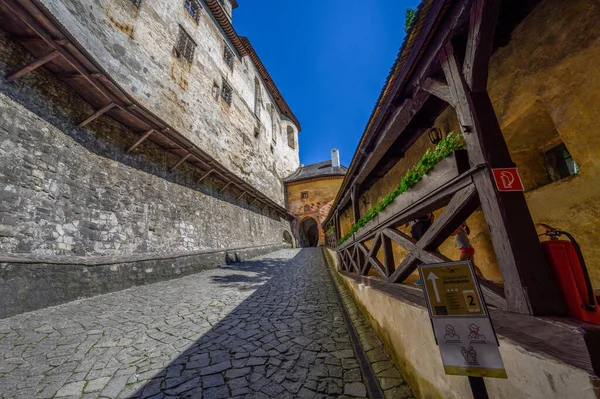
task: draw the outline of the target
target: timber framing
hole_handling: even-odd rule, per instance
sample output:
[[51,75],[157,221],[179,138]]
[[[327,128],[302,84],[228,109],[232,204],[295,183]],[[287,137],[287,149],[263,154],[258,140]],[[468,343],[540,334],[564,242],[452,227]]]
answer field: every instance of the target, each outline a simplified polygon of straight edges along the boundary
[[289,220],[293,218],[284,207],[273,201],[260,191],[218,162],[211,156],[155,114],[147,109],[132,96],[119,86],[55,18],[38,0],[0,0],[0,26],[33,55],[36,60],[4,78],[13,81],[24,76],[42,65],[76,92],[96,110],[90,117],[79,123],[80,127],[86,126],[102,115],[110,117],[135,132],[140,132],[141,137],[125,151],[130,153],[145,140],[149,140],[163,149],[180,158],[171,170],[186,162],[198,168],[203,174],[198,183],[211,174],[217,175],[226,183],[231,182],[238,190],[246,192],[275,210]]
[[[504,293],[483,279],[485,301],[499,308],[524,314],[563,316],[566,309],[541,248],[523,193],[517,192],[505,193],[497,191],[491,173],[492,168],[514,166],[487,91],[487,83],[490,57],[499,44],[509,40],[511,32],[539,1],[525,0],[520,3],[510,0],[424,0],[419,7],[416,16],[365,130],[341,188],[323,225],[324,229],[335,226],[325,242],[338,251],[342,271],[366,275],[372,267],[383,281],[400,284],[422,263],[444,262],[448,259],[435,250],[475,211],[481,209],[490,228],[494,249],[504,280]],[[360,216],[357,205],[359,197],[387,173],[448,106],[455,109],[464,136],[470,169],[448,182],[440,183],[436,189],[422,192],[421,197],[409,206],[390,206],[341,245],[337,245],[341,236],[339,215],[349,209],[355,224]],[[418,242],[397,229],[401,224],[445,206],[442,213]],[[395,259],[391,246],[393,241],[409,253],[404,259]]]

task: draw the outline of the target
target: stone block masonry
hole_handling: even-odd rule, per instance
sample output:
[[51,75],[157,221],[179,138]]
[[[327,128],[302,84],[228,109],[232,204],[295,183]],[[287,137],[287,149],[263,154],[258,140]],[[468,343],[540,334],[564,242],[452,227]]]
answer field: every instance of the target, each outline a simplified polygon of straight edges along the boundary
[[[244,198],[236,199],[236,193],[229,191],[219,192],[223,185],[219,180],[207,178],[198,186],[199,171],[185,163],[171,174],[168,169],[179,160],[148,141],[141,144],[131,155],[124,152],[139,136],[107,117],[101,117],[83,129],[77,127],[77,123],[93,113],[93,109],[62,83],[40,68],[11,85],[0,79],[0,252],[45,255],[112,256],[146,253],[183,253],[194,251],[281,245],[284,230],[289,231],[290,223],[257,206],[250,206]],[[4,75],[32,59],[0,32],[0,75]]]

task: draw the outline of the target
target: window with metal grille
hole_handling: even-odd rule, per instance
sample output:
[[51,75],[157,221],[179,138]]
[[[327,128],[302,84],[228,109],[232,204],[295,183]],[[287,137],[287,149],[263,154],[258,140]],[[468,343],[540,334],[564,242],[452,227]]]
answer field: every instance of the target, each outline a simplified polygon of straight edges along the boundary
[[231,105],[233,91],[232,88],[225,79],[223,79],[221,91],[221,96],[225,102],[229,105]]
[[295,136],[293,128],[291,126],[287,126],[287,134],[288,146],[293,149],[297,148],[296,147],[295,142]]
[[139,8],[141,4],[141,1],[143,0],[131,0],[131,1],[136,8]]
[[306,212],[310,211],[310,207],[309,205],[305,205],[304,208],[304,212]]
[[304,191],[306,192],[302,192],[301,194],[301,198],[303,199],[307,199],[308,197],[308,192]]
[[272,127],[272,139],[273,143],[277,143],[276,125],[275,112],[275,108],[272,103],[271,105],[270,103],[270,107],[268,107],[270,116],[271,117]]
[[577,174],[579,170],[579,166],[575,162],[564,143],[562,143],[554,147],[544,153],[544,156],[548,173],[552,181],[556,181],[573,175]]
[[225,41],[223,41],[224,46],[224,50],[223,57],[225,62],[230,69],[233,70],[234,64],[234,54],[233,52]]
[[260,118],[260,110],[262,103],[262,99],[261,88],[259,80],[255,76],[255,90],[254,109],[254,113],[257,118]]
[[184,6],[191,17],[197,22],[199,21],[200,12],[202,8],[200,4],[197,0],[184,0]]
[[175,51],[178,57],[182,57],[186,58],[189,62],[193,62],[194,52],[197,45],[196,44],[185,30],[180,26],[179,32],[179,36],[176,44]]

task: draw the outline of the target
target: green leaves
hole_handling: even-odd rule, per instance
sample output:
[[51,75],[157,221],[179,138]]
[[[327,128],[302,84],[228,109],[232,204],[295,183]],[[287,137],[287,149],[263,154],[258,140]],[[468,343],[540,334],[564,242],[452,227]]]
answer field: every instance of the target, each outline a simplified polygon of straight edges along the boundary
[[456,134],[449,132],[447,137],[441,140],[433,151],[427,150],[418,163],[408,170],[395,189],[376,204],[356,223],[346,235],[339,240],[338,245],[340,245],[348,239],[357,231],[372,219],[399,196],[415,184],[426,174],[432,170],[435,165],[456,151],[464,148],[464,142],[461,134]]
[[333,224],[325,233],[326,234],[330,234],[332,231],[333,233],[333,231],[335,227]]

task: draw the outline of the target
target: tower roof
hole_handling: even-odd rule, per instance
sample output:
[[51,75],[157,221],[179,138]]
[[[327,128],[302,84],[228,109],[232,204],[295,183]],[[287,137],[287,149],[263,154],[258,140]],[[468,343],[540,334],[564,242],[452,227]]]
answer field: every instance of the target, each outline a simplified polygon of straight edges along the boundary
[[345,166],[333,167],[331,160],[328,160],[305,166],[301,166],[291,175],[284,179],[284,183],[288,183],[324,177],[345,176],[347,169]]

